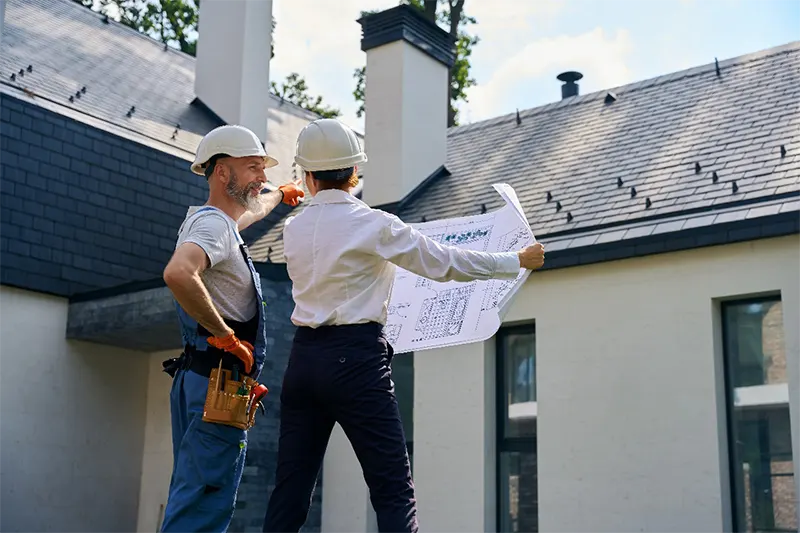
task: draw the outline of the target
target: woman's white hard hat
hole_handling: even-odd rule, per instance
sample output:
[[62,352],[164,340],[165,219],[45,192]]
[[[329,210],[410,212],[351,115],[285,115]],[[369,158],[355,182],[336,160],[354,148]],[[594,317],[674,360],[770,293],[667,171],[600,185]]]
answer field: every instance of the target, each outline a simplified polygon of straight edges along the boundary
[[278,166],[278,161],[267,153],[255,133],[245,127],[237,125],[225,125],[214,129],[204,136],[198,146],[193,164],[191,166],[191,170],[198,175],[204,175],[205,167],[212,158],[217,155],[226,155],[232,157],[240,157],[259,156],[263,158],[267,168]]
[[335,119],[318,119],[305,126],[297,138],[295,163],[307,172],[324,171],[350,168],[367,161],[367,157],[362,149],[355,133],[352,129]]

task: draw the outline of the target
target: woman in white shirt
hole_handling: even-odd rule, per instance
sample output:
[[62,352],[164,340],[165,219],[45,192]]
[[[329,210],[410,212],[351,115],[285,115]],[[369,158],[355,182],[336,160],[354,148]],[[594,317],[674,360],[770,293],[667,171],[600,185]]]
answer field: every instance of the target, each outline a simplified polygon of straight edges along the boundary
[[264,523],[264,532],[298,532],[307,518],[311,498],[334,423],[338,422],[348,437],[361,464],[381,532],[416,532],[418,528],[414,489],[401,421],[391,379],[392,348],[382,333],[396,266],[435,281],[466,281],[517,277],[521,268],[536,269],[544,264],[544,251],[540,243],[511,253],[484,253],[443,245],[429,238],[391,214],[371,208],[349,193],[358,184],[357,165],[367,160],[353,131],[335,119],[321,119],[308,124],[299,135],[295,163],[304,171],[307,188],[313,197],[299,215],[286,221],[284,232],[284,251],[295,304],[292,320],[297,328],[281,394],[281,425],[276,479]]

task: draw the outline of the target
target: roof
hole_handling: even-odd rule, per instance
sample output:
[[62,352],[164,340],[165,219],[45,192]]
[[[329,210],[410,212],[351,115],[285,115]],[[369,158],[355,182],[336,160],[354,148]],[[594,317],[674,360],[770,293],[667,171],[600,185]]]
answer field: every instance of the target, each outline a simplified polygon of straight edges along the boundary
[[[7,0],[0,59],[0,91],[15,95],[34,95],[38,105],[190,161],[201,137],[221,122],[202,105],[194,103],[194,58],[91,10],[72,0]],[[303,126],[319,116],[270,94],[266,149],[283,164],[270,171],[270,181],[277,185],[291,179],[291,164],[297,135]],[[130,117],[126,115],[132,107],[136,107]]]
[[[650,221],[718,210],[800,194],[800,41],[720,62],[718,74],[714,63],[611,89],[569,98],[538,107],[508,115],[448,129],[446,171],[431,177],[422,189],[401,202],[396,214],[409,223],[477,214],[502,207],[502,199],[491,190],[491,182],[506,181],[516,190],[536,237],[545,242],[561,241],[563,246],[585,246],[585,242],[566,237],[585,234],[599,236],[604,230],[624,228]],[[271,247],[270,261],[283,262],[281,237],[283,224],[278,224],[250,247],[256,259],[263,260]],[[784,209],[798,209],[796,202]]]

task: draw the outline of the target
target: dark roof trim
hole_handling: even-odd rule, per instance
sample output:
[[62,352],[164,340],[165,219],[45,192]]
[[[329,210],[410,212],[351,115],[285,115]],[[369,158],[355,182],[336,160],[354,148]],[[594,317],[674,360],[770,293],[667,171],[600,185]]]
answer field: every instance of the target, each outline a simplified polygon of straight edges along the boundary
[[94,290],[75,294],[70,296],[68,300],[70,304],[98,300],[115,296],[165,287],[165,281],[161,278],[155,278],[153,279],[143,280],[126,283],[111,287]]
[[[101,289],[80,293],[70,296],[68,300],[70,304],[104,299],[121,295],[166,287],[164,280],[161,277],[152,279],[132,282]],[[277,282],[286,282],[290,281],[286,265],[282,263],[274,263],[254,262],[257,271],[262,278]]]
[[357,20],[362,27],[361,51],[366,51],[395,41],[404,40],[449,68],[453,66],[455,59],[455,49],[451,42],[449,34],[435,24],[426,19],[418,9],[407,4],[402,4],[396,7],[377,13],[366,15]]
[[451,175],[450,171],[443,165],[442,165],[420,183],[409,193],[398,202],[389,203],[376,206],[373,208],[382,210],[391,213],[397,214],[414,200],[430,185],[436,180],[447,177]]
[[543,271],[605,262],[712,246],[731,244],[759,239],[772,238],[800,233],[800,218],[797,211],[789,211],[773,215],[687,229],[675,232],[650,235],[645,237],[549,252]]

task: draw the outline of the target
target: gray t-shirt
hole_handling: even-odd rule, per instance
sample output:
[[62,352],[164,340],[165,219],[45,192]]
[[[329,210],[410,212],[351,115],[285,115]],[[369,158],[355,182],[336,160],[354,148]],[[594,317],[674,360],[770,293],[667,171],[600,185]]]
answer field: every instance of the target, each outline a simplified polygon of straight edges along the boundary
[[188,209],[187,215],[179,231],[176,248],[186,242],[195,243],[203,249],[209,259],[210,266],[200,275],[217,309],[223,318],[241,322],[251,319],[257,311],[257,300],[251,273],[239,246],[237,223],[221,210],[213,209],[195,213],[204,206],[193,206]]

